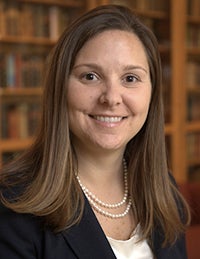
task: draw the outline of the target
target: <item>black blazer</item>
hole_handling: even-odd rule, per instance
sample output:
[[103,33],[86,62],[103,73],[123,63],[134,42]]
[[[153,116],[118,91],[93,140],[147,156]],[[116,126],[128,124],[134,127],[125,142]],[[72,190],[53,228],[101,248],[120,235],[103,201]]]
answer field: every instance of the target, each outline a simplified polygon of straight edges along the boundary
[[[50,230],[44,228],[40,221],[40,218],[25,214],[18,214],[2,206],[0,208],[0,259],[79,259],[116,259],[116,258],[105,235],[92,210],[88,202],[86,201],[85,209],[83,217],[79,225],[74,226],[69,229],[57,234],[52,233]],[[172,247],[161,248],[161,243],[163,238],[159,230],[154,230],[154,241],[153,239],[155,257],[158,259],[186,259],[185,238],[183,237],[178,240]]]

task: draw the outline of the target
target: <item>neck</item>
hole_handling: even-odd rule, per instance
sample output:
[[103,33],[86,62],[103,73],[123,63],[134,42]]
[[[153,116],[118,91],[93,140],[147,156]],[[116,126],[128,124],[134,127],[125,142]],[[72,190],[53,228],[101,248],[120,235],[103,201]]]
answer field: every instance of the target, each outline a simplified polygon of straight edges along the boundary
[[119,179],[121,180],[123,175],[123,168],[122,164],[123,156],[121,153],[120,155],[104,156],[104,155],[96,157],[97,156],[92,156],[87,154],[83,154],[79,153],[78,155],[77,153],[78,159],[78,172],[80,176],[86,180],[94,183],[97,182],[107,182],[111,180],[112,178],[112,181]]

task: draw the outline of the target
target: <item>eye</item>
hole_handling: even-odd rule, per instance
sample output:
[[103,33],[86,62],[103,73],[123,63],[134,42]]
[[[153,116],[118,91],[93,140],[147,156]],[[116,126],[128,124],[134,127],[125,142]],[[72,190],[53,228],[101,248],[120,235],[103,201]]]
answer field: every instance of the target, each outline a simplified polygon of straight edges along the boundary
[[139,80],[136,76],[132,75],[129,75],[125,76],[125,77],[123,81],[125,81],[127,83],[133,83],[138,81]]
[[94,81],[98,80],[98,78],[96,74],[91,72],[89,73],[84,73],[82,76],[82,78],[88,81]]

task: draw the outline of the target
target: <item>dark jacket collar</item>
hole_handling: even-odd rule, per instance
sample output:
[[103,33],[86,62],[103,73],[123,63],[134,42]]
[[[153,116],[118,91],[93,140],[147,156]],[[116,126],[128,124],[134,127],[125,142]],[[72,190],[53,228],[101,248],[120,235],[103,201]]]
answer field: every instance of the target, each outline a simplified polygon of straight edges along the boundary
[[85,208],[83,216],[79,224],[72,226],[70,229],[63,232],[63,235],[65,239],[71,247],[78,258],[85,259],[103,259],[101,258],[108,259],[116,259],[111,247],[96,217],[87,200],[85,202]]
[[[64,231],[62,234],[67,242],[70,246],[78,258],[83,259],[116,259],[112,249],[103,231],[89,203],[86,198],[85,204],[85,208],[83,216],[79,224],[73,226],[68,230]],[[153,248],[156,259],[187,259],[186,247],[185,242],[185,236],[180,237],[173,245],[162,248],[162,244],[164,236],[162,232],[159,227],[153,232]]]

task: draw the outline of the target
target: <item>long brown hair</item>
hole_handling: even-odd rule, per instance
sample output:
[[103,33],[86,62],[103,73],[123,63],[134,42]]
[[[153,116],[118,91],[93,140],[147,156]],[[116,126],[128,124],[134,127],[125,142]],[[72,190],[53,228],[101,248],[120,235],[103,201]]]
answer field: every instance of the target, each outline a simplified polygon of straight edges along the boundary
[[[105,5],[92,10],[80,17],[67,28],[50,54],[47,63],[47,68],[44,86],[43,108],[40,129],[33,144],[21,157],[2,169],[0,179],[2,203],[17,212],[28,213],[44,217],[46,223],[56,232],[75,224],[81,219],[84,207],[83,195],[75,178],[76,158],[70,138],[70,132],[68,120],[67,99],[67,89],[68,79],[78,52],[89,39],[106,30],[116,29],[131,32],[138,36],[144,47],[149,64],[152,86],[152,96],[148,115],[145,123],[139,133],[128,143],[125,153],[125,157],[128,164],[130,193],[137,207],[136,216],[141,225],[143,238],[150,238],[155,227],[159,225],[165,234],[165,242],[173,242],[184,229],[189,216],[187,206],[170,180],[166,158],[165,146],[161,73],[161,64],[157,41],[152,32],[126,7],[110,5]],[[177,200],[179,200],[182,209],[185,214],[183,223],[180,218],[180,212],[177,208]],[[9,188],[9,193],[2,187]]]

